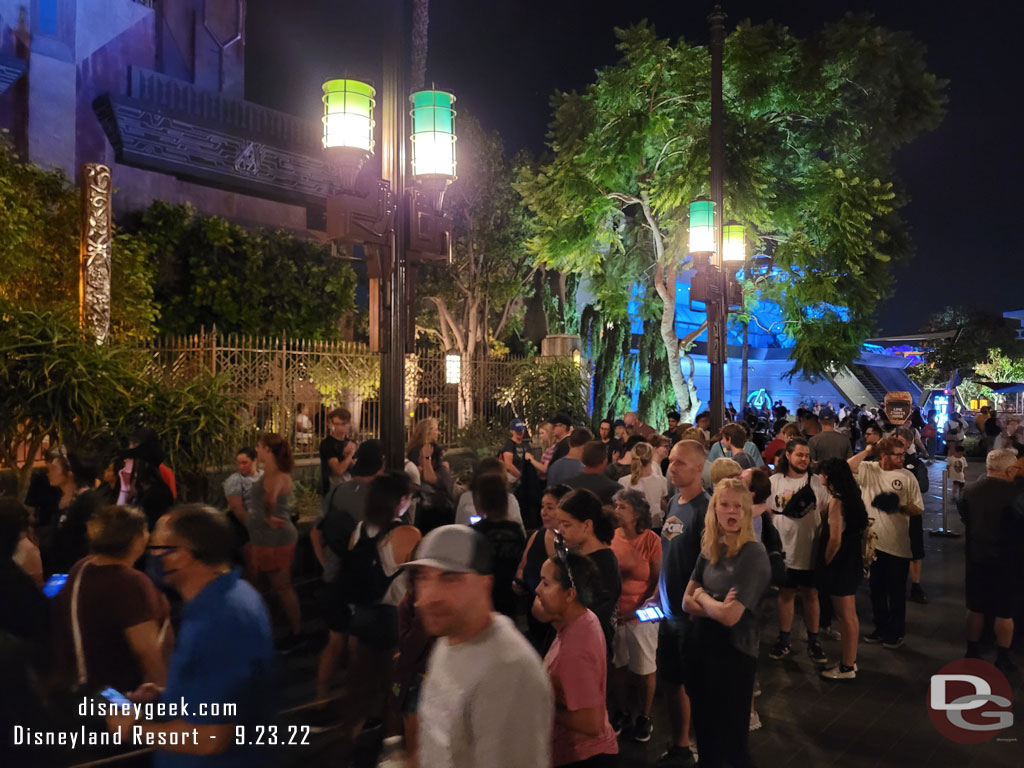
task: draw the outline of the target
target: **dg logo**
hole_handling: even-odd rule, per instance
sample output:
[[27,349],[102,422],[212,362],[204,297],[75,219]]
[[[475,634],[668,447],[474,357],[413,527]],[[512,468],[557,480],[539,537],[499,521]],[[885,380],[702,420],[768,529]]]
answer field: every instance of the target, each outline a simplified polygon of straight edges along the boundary
[[948,739],[961,744],[977,744],[987,741],[1013,725],[1012,690],[1005,676],[990,663],[976,659],[964,659],[948,664],[930,679],[928,702],[929,716],[937,730]]

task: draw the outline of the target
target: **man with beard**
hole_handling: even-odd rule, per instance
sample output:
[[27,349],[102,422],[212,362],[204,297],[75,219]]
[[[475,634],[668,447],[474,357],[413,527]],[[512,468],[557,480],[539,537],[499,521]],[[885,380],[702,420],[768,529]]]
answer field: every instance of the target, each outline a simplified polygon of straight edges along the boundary
[[[877,538],[875,545],[876,559],[871,568],[869,581],[876,630],[862,639],[867,643],[880,643],[887,649],[898,649],[904,642],[907,584],[912,556],[910,529],[911,517],[923,514],[923,499],[918,481],[911,472],[903,468],[905,449],[898,438],[883,438],[874,447],[870,446],[848,460],[862,490],[862,497]],[[879,457],[878,463],[864,460],[873,452]]]
[[422,688],[419,709],[419,765],[448,768],[475,768],[504,765],[538,766],[551,765],[551,738],[554,713],[552,687],[541,659],[509,618],[493,612],[491,555],[486,538],[466,526],[448,525],[434,529],[420,542],[417,559],[406,566],[414,569],[416,605],[426,631],[439,638],[432,650]]
[[814,663],[824,665],[829,661],[818,641],[820,610],[814,570],[823,516],[827,514],[830,497],[817,476],[809,476],[811,454],[807,439],[797,437],[790,441],[771,478],[771,493],[768,502],[773,514],[772,519],[780,535],[785,554],[786,580],[778,595],[779,639],[769,652],[770,658],[778,660],[791,654],[790,638],[795,610],[795,601],[797,590],[801,593],[803,618],[807,633],[808,654]]

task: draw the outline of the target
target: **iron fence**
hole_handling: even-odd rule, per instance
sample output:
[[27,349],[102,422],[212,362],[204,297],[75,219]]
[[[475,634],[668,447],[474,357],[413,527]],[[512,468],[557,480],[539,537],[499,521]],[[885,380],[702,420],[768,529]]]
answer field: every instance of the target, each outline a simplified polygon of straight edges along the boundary
[[[361,439],[380,436],[380,356],[362,342],[324,341],[218,333],[215,329],[194,334],[159,337],[148,344],[150,375],[183,381],[205,370],[225,377],[225,392],[239,398],[243,405],[240,415],[244,439],[254,443],[260,432],[276,432],[290,438],[297,455],[313,455],[328,430],[326,414],[335,407],[343,407],[352,414],[352,433]],[[431,416],[438,420],[443,445],[455,444],[460,428],[474,421],[490,424],[506,423],[514,416],[510,408],[498,404],[498,391],[512,382],[518,365],[527,358],[511,356],[460,362],[458,380],[453,382],[446,355],[431,351],[421,351],[406,357],[406,392],[405,413],[407,425]],[[312,433],[296,428],[300,405],[312,424]]]

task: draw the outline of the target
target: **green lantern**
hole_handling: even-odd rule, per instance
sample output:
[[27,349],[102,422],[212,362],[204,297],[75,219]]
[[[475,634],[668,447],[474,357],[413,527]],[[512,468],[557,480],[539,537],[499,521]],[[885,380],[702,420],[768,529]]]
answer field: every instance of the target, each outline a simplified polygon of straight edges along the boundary
[[455,112],[452,107],[455,97],[450,93],[434,90],[415,91],[410,97],[412,122],[412,173],[415,178],[438,177],[449,181],[456,179],[456,161],[454,125]]
[[737,224],[731,223],[723,227],[723,262],[738,262],[742,263],[746,260],[745,237],[744,226]]
[[324,110],[323,123],[323,145],[325,149],[339,148],[359,151],[368,156],[372,154],[374,149],[373,131],[374,127],[373,112],[375,104],[375,89],[367,83],[348,79],[334,79],[326,82],[322,85]]
[[699,199],[690,203],[689,230],[689,253],[713,253],[715,249],[714,204],[711,200]]

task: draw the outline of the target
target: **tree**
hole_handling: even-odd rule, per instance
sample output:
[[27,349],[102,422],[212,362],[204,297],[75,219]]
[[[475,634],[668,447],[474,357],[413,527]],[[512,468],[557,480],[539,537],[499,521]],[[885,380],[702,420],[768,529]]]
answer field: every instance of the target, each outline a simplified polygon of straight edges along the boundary
[[462,115],[459,121],[459,177],[446,194],[444,206],[453,219],[453,260],[450,265],[426,266],[418,292],[427,305],[416,321],[419,330],[438,341],[445,350],[457,351],[464,362],[459,388],[459,426],[465,426],[472,416],[473,366],[467,363],[484,353],[493,339],[498,340],[518,318],[522,305],[523,288],[530,282],[533,258],[525,246],[528,233],[528,220],[525,206],[513,186],[513,164],[505,156],[501,140],[497,133],[484,131],[473,117]]
[[959,306],[948,306],[931,316],[923,328],[923,332],[935,332],[948,331],[951,335],[947,338],[930,341],[925,352],[925,358],[933,385],[948,381],[958,371],[965,375],[989,359],[993,351],[1004,349],[1012,357],[1024,354],[1024,346],[1016,340],[1014,331],[999,314],[983,310],[977,310]]
[[518,363],[511,385],[500,389],[496,396],[498,404],[512,408],[516,416],[524,420],[531,434],[536,434],[540,425],[554,414],[565,413],[578,423],[586,416],[586,384],[585,377],[577,363],[567,358],[539,358],[533,357]]
[[128,346],[112,341],[99,346],[67,317],[26,309],[4,302],[0,307],[0,461],[17,474],[19,499],[25,498],[35,460],[46,439],[76,448],[101,449],[127,445],[127,440],[140,425],[156,429],[172,465],[181,472],[199,475],[229,457],[234,449],[239,404],[235,398],[222,394],[223,380],[201,375],[182,383],[171,383],[148,368],[145,353],[136,346]]
[[[943,107],[942,83],[924,69],[922,48],[906,35],[874,27],[868,17],[848,17],[804,41],[775,25],[741,24],[726,41],[724,67],[725,121],[725,218],[744,223],[774,260],[774,272],[759,285],[761,295],[780,302],[793,341],[793,373],[816,377],[856,359],[878,301],[889,292],[889,262],[908,253],[910,244],[896,212],[903,200],[890,164],[893,150],[939,122]],[[619,30],[621,60],[601,72],[583,94],[556,93],[550,133],[551,159],[521,173],[519,188],[539,222],[531,246],[541,262],[588,276],[604,315],[622,319],[631,284],[641,283],[659,323],[674,393],[684,420],[691,420],[699,408],[687,347],[694,338],[678,339],[674,330],[676,276],[689,263],[685,245],[688,202],[708,193],[709,57],[705,48],[658,39],[650,26]],[[690,363],[687,376],[679,364]]]
[[313,340],[337,336],[342,315],[354,307],[355,274],[351,267],[333,257],[328,246],[302,240],[283,230],[246,230],[217,217],[197,215],[192,207],[157,202],[144,212],[135,223],[134,234],[151,248],[157,268],[155,297],[162,316],[157,328],[162,333],[190,333],[216,325],[221,332],[279,335],[283,333]]
[[[17,157],[6,139],[0,135],[0,246],[0,299],[44,312],[56,312],[76,318],[78,309],[80,192],[62,171],[42,169]],[[157,314],[153,301],[152,282],[154,274],[147,244],[115,229],[111,263],[111,333],[114,339],[136,339],[150,337]]]

